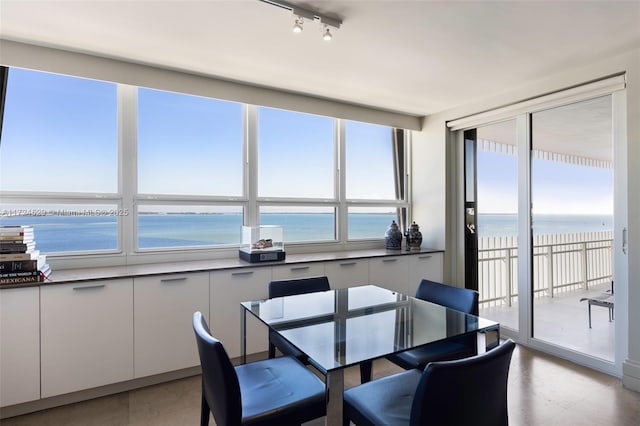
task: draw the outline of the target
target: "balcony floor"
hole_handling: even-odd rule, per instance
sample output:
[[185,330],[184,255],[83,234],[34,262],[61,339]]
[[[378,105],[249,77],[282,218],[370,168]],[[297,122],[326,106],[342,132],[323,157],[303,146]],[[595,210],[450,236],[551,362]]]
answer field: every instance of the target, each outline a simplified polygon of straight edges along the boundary
[[[603,307],[592,306],[592,329],[588,323],[588,307],[586,301],[580,302],[580,298],[596,296],[609,289],[609,285],[598,285],[587,291],[575,291],[563,293],[552,297],[538,297],[534,303],[534,336],[541,340],[609,361],[614,362],[615,332],[615,321],[609,322],[608,309]],[[480,309],[480,316],[488,318],[501,323],[505,327],[512,328],[517,323],[518,307],[514,304],[511,308],[505,305]]]

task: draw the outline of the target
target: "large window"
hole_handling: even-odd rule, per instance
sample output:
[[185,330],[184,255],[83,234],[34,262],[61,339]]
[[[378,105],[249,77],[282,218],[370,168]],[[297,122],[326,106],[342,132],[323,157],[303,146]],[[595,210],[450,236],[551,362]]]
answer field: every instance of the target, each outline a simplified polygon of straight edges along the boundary
[[34,225],[38,248],[47,254],[123,254],[212,249],[230,249],[240,244],[242,225],[283,225],[285,242],[297,244],[330,243],[383,239],[386,228],[409,206],[405,189],[405,156],[403,132],[389,127],[179,93],[13,68],[8,70],[0,156],[0,194],[2,201],[0,224]]
[[15,68],[8,69],[0,149],[0,192],[2,196],[0,212],[0,225],[34,225],[37,249],[44,253],[60,252],[83,253],[87,251],[114,251],[118,249],[118,231],[120,220],[129,213],[123,209],[118,193],[118,145],[117,84]]
[[[141,88],[138,90],[137,143],[138,200],[141,204],[137,207],[137,247],[142,250],[178,247],[220,246],[240,243],[240,232],[243,221],[244,173],[244,113],[242,104],[189,95]],[[229,205],[230,200],[239,201],[239,205]]]
[[346,152],[346,195],[348,199],[397,200],[394,184],[394,153],[392,128],[364,123],[348,121],[345,128]]
[[330,118],[269,108],[261,107],[258,110],[258,196],[265,197],[334,199],[334,138],[334,120]]
[[243,154],[243,110],[241,104],[200,97],[148,89],[138,89],[138,192],[145,194],[171,194],[217,196],[241,196],[243,192]]
[[29,191],[103,193],[115,193],[117,189],[117,95],[115,84],[20,69],[11,67],[8,77],[2,133],[0,164],[0,190],[5,191]]
[[243,207],[225,206],[162,205],[153,204],[139,206],[137,210],[138,236],[138,247],[143,249],[156,248],[187,247],[240,244],[240,234],[243,218]]

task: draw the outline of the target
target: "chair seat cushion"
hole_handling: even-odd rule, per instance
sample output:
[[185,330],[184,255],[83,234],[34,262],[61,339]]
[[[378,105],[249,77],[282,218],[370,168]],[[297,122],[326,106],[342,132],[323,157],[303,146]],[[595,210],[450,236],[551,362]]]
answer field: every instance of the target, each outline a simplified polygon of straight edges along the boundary
[[465,338],[436,343],[388,356],[388,359],[405,369],[424,369],[429,362],[460,359],[476,355],[477,349],[475,342],[475,336],[470,336],[471,340],[466,336],[462,336]]
[[269,330],[269,342],[279,349],[282,354],[292,356],[304,363],[307,363],[307,356],[290,343],[284,338],[276,332]]
[[346,413],[357,425],[388,425],[409,424],[412,402],[419,382],[422,376],[422,371],[414,369],[390,376],[380,378],[350,389],[344,392],[344,400]]
[[324,415],[326,408],[324,383],[312,372],[293,357],[280,357],[251,363],[235,367],[240,386],[242,398],[242,423],[249,425],[276,424],[299,424]]

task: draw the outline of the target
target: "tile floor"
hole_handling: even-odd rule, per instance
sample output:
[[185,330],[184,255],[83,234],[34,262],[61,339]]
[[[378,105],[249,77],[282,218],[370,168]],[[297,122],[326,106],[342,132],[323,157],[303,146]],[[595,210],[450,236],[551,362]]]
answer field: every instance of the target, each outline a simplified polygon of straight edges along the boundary
[[[640,426],[640,394],[624,388],[619,379],[519,346],[513,355],[509,380],[509,412],[511,425],[572,426],[604,425],[611,426]],[[199,424],[200,378],[196,376],[163,384],[12,418],[0,421],[1,426],[25,426],[29,425],[58,426],[122,426],[131,425],[178,426]],[[398,367],[382,359],[374,364],[374,377],[400,371]],[[347,388],[359,383],[359,371],[357,367],[348,370],[345,379]],[[313,426],[325,424],[320,420],[308,424]]]

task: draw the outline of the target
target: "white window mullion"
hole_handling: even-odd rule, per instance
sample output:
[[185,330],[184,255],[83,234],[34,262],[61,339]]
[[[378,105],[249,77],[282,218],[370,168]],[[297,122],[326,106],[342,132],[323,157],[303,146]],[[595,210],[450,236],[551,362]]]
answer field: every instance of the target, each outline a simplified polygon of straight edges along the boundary
[[118,144],[118,191],[121,196],[122,209],[127,209],[129,214],[120,218],[118,227],[119,245],[124,253],[133,253],[136,247],[137,235],[137,215],[135,199],[137,192],[137,87],[125,85],[118,85],[118,119],[119,123]]
[[259,222],[259,211],[257,203],[258,181],[258,146],[257,123],[257,107],[252,105],[245,105],[244,124],[244,150],[245,154],[244,171],[245,182],[244,185],[245,194],[248,200],[247,206],[244,216],[244,224],[248,226],[256,226]]
[[339,201],[337,216],[336,233],[337,231],[336,239],[341,242],[346,242],[348,239],[348,208],[346,200],[346,146],[345,142],[346,128],[344,120],[336,119],[335,132],[335,140],[336,152],[335,156],[337,165],[335,182],[336,186],[336,196]]

